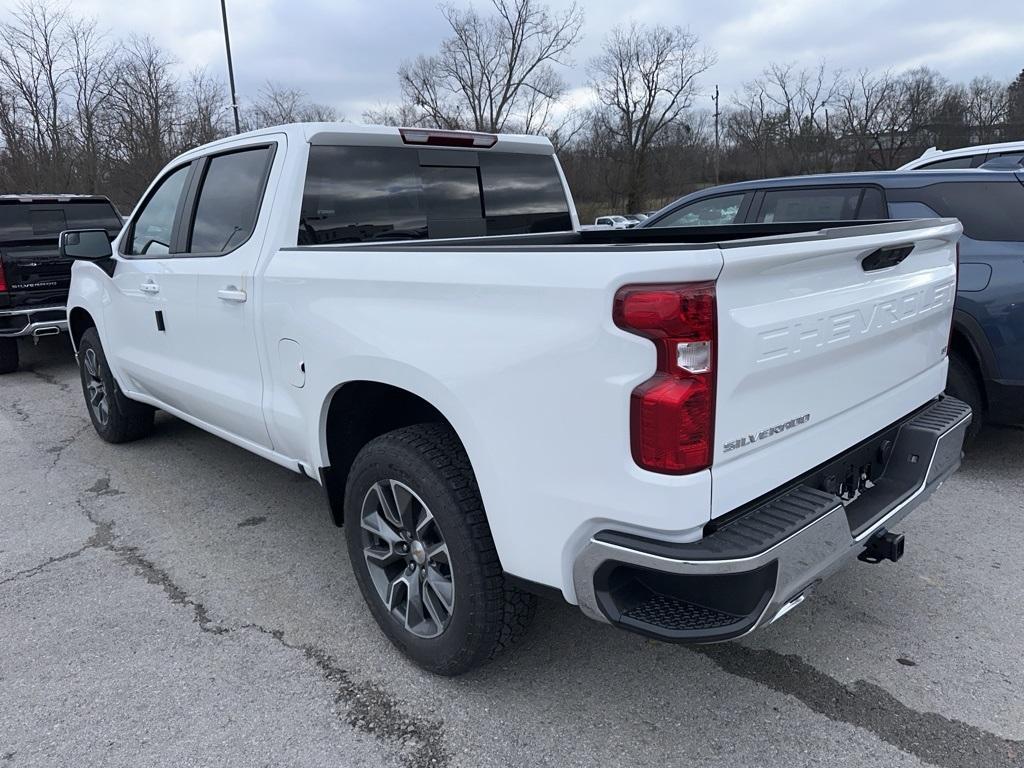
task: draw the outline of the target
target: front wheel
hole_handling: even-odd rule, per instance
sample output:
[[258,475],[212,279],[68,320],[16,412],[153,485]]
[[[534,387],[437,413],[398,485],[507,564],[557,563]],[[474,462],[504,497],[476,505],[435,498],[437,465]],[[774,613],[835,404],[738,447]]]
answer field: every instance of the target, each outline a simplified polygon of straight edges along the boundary
[[122,443],[138,439],[150,433],[154,422],[154,408],[131,400],[122,394],[112,375],[95,328],[89,328],[84,332],[78,345],[78,358],[83,391],[92,423],[97,434],[104,440],[111,443]]
[[392,431],[368,443],[356,457],[347,482],[344,515],[348,550],[358,584],[379,626],[392,642],[422,668],[441,675],[457,675],[481,665],[515,642],[525,631],[535,611],[535,597],[507,584],[496,552],[472,469],[461,443],[449,427],[439,424],[421,424]]

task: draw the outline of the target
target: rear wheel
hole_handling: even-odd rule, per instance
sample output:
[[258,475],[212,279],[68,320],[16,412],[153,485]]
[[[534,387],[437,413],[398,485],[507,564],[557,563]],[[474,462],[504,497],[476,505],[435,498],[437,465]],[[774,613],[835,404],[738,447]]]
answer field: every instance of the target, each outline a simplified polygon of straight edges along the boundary
[[0,338],[0,374],[7,374],[17,371],[19,364],[19,355],[17,343],[17,339],[13,338]]
[[458,675],[482,664],[512,644],[524,633],[535,611],[535,598],[507,584],[496,552],[472,469],[459,440],[447,425],[422,424],[389,432],[366,445],[355,459],[347,482],[344,515],[349,556],[360,588],[377,623],[392,642],[418,665],[440,675]]
[[972,409],[973,415],[965,440],[965,446],[969,446],[975,439],[983,427],[985,406],[980,383],[973,367],[960,354],[952,353],[949,357],[949,365],[946,392],[956,398],[968,404]]
[[83,391],[92,423],[98,435],[107,442],[120,443],[138,439],[152,432],[154,418],[154,408],[131,400],[123,395],[112,375],[95,328],[89,328],[83,334],[78,346],[78,357]]

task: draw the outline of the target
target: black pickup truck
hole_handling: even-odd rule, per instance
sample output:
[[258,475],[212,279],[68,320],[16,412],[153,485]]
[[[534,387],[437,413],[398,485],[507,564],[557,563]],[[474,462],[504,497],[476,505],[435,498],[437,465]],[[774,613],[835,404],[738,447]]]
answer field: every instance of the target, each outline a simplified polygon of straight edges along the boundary
[[106,229],[111,239],[120,231],[122,220],[107,197],[76,195],[0,195],[0,374],[10,373],[18,369],[18,338],[54,335],[66,329],[66,305],[73,261],[59,256],[58,235],[64,229]]

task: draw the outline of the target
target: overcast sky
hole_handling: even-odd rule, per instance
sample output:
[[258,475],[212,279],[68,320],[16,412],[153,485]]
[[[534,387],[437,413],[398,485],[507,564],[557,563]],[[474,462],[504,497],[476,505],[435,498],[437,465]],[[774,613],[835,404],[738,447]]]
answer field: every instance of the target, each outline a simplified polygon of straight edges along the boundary
[[[1008,81],[1024,68],[1024,0],[843,0],[586,0],[584,36],[574,55],[574,66],[563,70],[564,78],[583,95],[586,61],[597,52],[609,28],[632,20],[688,27],[718,53],[719,61],[701,83],[707,92],[718,82],[726,96],[772,61],[812,64],[824,57],[836,69],[903,69],[925,64],[958,81],[984,74]],[[349,119],[358,120],[366,108],[398,99],[396,69],[403,59],[435,51],[447,28],[435,2],[421,0],[227,0],[236,76],[242,106],[269,79],[305,89],[313,100],[331,104]],[[226,80],[219,1],[213,0],[73,0],[75,13],[94,16],[115,35],[148,33],[180,60],[183,71],[200,65]],[[551,0],[554,9],[568,5],[564,0]],[[475,0],[481,9],[490,4],[485,0]]]

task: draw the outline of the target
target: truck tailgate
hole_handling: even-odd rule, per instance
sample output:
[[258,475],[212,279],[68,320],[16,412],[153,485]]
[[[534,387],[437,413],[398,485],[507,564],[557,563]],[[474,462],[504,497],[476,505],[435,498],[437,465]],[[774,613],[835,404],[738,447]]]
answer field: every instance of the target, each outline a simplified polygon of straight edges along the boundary
[[712,516],[720,515],[770,491],[878,431],[943,391],[946,371],[945,357],[956,290],[956,243],[962,229],[957,221],[948,219],[850,228],[780,242],[723,244],[724,266],[717,283],[718,317],[718,368]]
[[24,309],[43,306],[63,306],[66,301],[70,283],[73,260],[61,257],[56,242],[41,244],[29,244],[5,246],[0,249],[0,256],[8,285],[9,309]]

